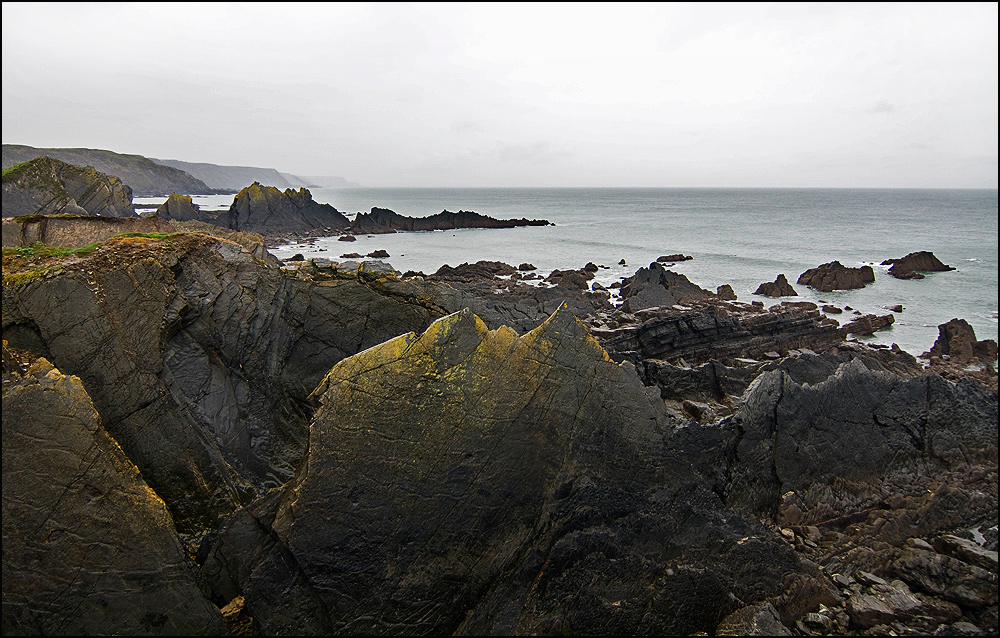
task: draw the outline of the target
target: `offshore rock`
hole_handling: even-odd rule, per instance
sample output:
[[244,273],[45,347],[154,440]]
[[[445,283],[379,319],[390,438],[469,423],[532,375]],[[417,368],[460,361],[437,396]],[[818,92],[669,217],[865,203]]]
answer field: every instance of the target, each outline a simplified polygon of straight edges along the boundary
[[923,354],[923,358],[941,358],[947,356],[953,364],[962,364],[978,361],[991,364],[997,359],[998,349],[996,341],[989,339],[978,341],[973,328],[966,320],[955,318],[946,323],[939,325],[939,335],[930,351]]
[[864,266],[857,268],[850,268],[843,265],[838,261],[833,261],[802,273],[797,280],[798,284],[807,285],[823,292],[830,292],[835,290],[864,288],[866,284],[875,282],[874,272],[871,266]]
[[167,509],[105,429],[79,378],[62,374],[42,357],[26,371],[11,370],[6,346],[3,397],[3,635],[78,635],[216,635],[228,633],[218,609],[203,596],[183,553]]
[[415,218],[401,215],[391,210],[373,207],[370,213],[357,215],[351,226],[351,231],[356,234],[381,234],[399,231],[418,231],[447,230],[463,228],[512,228],[522,226],[544,226],[551,224],[545,220],[537,220],[519,219],[501,220],[469,211],[452,212],[445,210],[440,213],[422,218]]
[[895,320],[894,315],[891,314],[880,316],[869,314],[854,319],[845,325],[841,329],[845,334],[862,335],[871,335],[877,331],[891,326]]
[[202,213],[199,206],[193,203],[192,198],[187,195],[181,195],[177,193],[171,193],[167,200],[157,208],[155,213],[158,217],[169,220],[184,221],[189,221],[193,220],[211,222],[216,219],[217,214]]
[[[475,634],[551,633],[680,634],[713,630],[729,612],[779,593],[796,564],[788,548],[768,528],[725,509],[680,453],[671,451],[672,426],[660,407],[651,402],[630,366],[615,364],[574,317],[562,310],[522,337],[506,327],[491,331],[467,309],[437,321],[423,334],[400,337],[337,363],[313,394],[322,403],[312,424],[308,461],[298,481],[286,490],[279,508],[262,502],[232,527],[271,540],[269,552],[244,549],[226,532],[206,565],[226,598],[240,589],[255,618],[294,616],[294,628],[350,634],[446,633]],[[318,602],[323,613],[298,613],[296,609],[314,609]]]
[[229,210],[227,227],[234,230],[258,233],[265,235],[304,235],[312,233],[333,234],[350,226],[350,221],[332,206],[315,202],[307,188],[297,190],[287,189],[283,192],[272,186],[263,186],[256,181],[237,194]]
[[7,217],[64,213],[78,215],[99,215],[111,217],[131,217],[135,215],[132,203],[132,190],[117,177],[102,173],[89,166],[84,167],[66,163],[49,157],[40,157],[3,171],[2,182],[2,216]]
[[779,274],[773,283],[762,283],[753,294],[772,297],[797,296],[796,292],[789,283],[783,274]]
[[918,251],[899,259],[888,259],[882,262],[882,265],[891,265],[888,274],[899,279],[921,279],[925,277],[920,272],[937,272],[955,270],[955,268],[945,265],[930,252],[926,251]]

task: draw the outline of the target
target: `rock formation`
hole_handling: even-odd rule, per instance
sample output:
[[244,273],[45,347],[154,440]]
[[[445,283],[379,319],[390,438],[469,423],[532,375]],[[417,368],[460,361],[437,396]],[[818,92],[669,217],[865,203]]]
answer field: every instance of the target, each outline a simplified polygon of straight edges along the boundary
[[99,242],[124,233],[171,233],[175,229],[169,222],[157,217],[140,218],[136,217],[120,218],[64,215],[54,216],[34,215],[15,218],[5,218],[2,223],[2,243],[3,247],[14,246],[26,246],[36,242],[41,242],[47,245],[70,248],[78,248]]
[[522,226],[541,226],[550,225],[549,221],[521,219],[501,220],[469,211],[450,212],[446,210],[434,215],[422,218],[416,218],[400,215],[391,210],[374,207],[368,214],[362,213],[357,215],[351,226],[351,232],[358,234],[373,234],[390,233],[398,231],[415,231],[446,230],[462,228],[510,228]]
[[875,282],[873,269],[869,266],[864,266],[857,268],[846,267],[838,261],[833,261],[802,273],[797,280],[798,284],[807,285],[823,292],[830,292],[834,290],[853,289],[863,288],[866,284]]
[[797,296],[796,292],[787,280],[784,274],[779,274],[776,278],[774,282],[766,283],[762,283],[753,294],[772,297]]
[[945,265],[930,252],[926,251],[918,251],[899,259],[888,259],[882,262],[882,266],[892,264],[888,272],[891,276],[901,279],[921,279],[925,277],[920,272],[935,272],[955,270],[955,268]]
[[869,314],[854,319],[845,325],[841,329],[845,334],[862,335],[871,335],[877,331],[891,326],[895,320],[894,316],[891,314],[880,316]]
[[996,341],[990,339],[982,340],[977,340],[974,330],[967,321],[956,318],[939,326],[939,336],[930,350],[921,356],[928,358],[946,359],[955,364],[965,364],[975,362],[991,364],[997,360],[998,348]]
[[65,163],[48,157],[40,157],[4,170],[2,180],[2,213],[4,217],[65,213],[79,215],[99,215],[111,217],[131,217],[135,215],[132,203],[132,191],[119,178],[102,173],[89,166],[83,167]]
[[[161,165],[143,156],[117,153],[107,150],[79,148],[37,148],[20,145],[2,144],[2,165],[5,170],[15,165],[45,156],[73,165],[94,167],[99,172],[116,177],[131,188],[135,196],[142,197],[166,196],[173,192],[192,194],[209,194],[218,192],[190,174],[176,168]],[[221,192],[234,192],[234,188]]]
[[102,426],[100,417],[79,378],[63,374],[42,357],[26,370],[7,363],[14,359],[4,346],[3,399],[3,635],[187,634],[216,636],[227,631],[218,608],[204,597],[178,539],[168,510],[124,452]]
[[690,282],[685,276],[666,269],[659,262],[653,262],[646,268],[640,268],[634,276],[623,282],[621,290],[621,296],[623,300],[622,309],[628,313],[652,307],[677,305],[715,297],[710,291],[705,290]]
[[238,192],[229,210],[227,227],[236,231],[259,233],[265,235],[288,235],[333,234],[350,226],[349,220],[332,206],[315,202],[307,188],[301,188],[297,191],[287,189],[283,192],[272,186],[263,186],[256,182]]
[[471,264],[441,273],[448,281],[402,278],[385,262],[313,259],[270,266],[235,243],[195,233],[154,237],[118,237],[64,261],[5,254],[3,291],[4,633],[226,633],[284,634],[776,634],[996,632],[997,391],[949,368],[954,381],[924,369],[906,353],[852,342],[810,302],[763,306],[726,302],[654,264],[626,283],[627,301],[656,286],[687,306],[657,304],[631,313],[613,307],[604,294],[565,286],[531,287],[507,264]]
[[155,214],[161,218],[174,221],[191,221],[193,220],[210,222],[215,221],[217,214],[202,213],[199,206],[194,204],[190,196],[186,195],[181,195],[175,192],[170,195],[167,200],[156,209]]

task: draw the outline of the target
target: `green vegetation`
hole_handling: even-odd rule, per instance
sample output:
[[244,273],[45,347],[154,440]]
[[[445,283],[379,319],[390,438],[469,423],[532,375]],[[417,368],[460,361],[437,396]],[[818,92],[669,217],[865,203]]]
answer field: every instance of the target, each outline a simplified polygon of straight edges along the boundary
[[26,246],[12,247],[4,247],[2,250],[3,257],[16,256],[26,260],[49,257],[57,257],[73,255],[84,255],[89,254],[95,250],[99,243],[94,243],[78,248],[67,248],[63,247],[49,246],[39,241],[36,241]]

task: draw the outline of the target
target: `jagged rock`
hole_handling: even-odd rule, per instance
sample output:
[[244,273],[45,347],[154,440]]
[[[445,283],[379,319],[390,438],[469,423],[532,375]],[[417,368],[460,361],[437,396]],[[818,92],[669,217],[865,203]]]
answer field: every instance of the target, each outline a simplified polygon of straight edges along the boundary
[[940,553],[946,554],[968,563],[996,573],[998,569],[998,552],[994,550],[988,550],[969,540],[946,534],[934,539],[933,547],[923,549],[934,549]]
[[49,157],[40,157],[3,171],[2,181],[2,217],[57,214],[98,215],[113,217],[131,217],[135,215],[132,203],[132,190],[118,178],[102,173],[89,166],[84,167],[66,163]]
[[870,593],[854,593],[848,600],[846,604],[847,611],[853,624],[865,629],[884,624],[888,624],[897,621],[906,621],[919,613],[922,607],[922,603],[902,582],[894,586],[889,585],[884,583],[872,589]]
[[586,290],[589,286],[588,282],[595,277],[593,272],[585,269],[575,270],[563,270],[555,269],[549,276],[545,278],[545,281],[558,286]]
[[622,311],[633,312],[647,308],[689,303],[693,301],[710,299],[714,297],[712,293],[692,283],[683,275],[667,270],[660,263],[654,262],[647,268],[640,268],[635,275],[623,283],[621,290],[621,296],[623,300]]
[[552,224],[545,220],[535,220],[521,219],[501,220],[469,211],[460,211],[456,213],[445,210],[440,213],[422,218],[416,218],[400,215],[391,210],[374,207],[369,214],[360,213],[356,216],[350,230],[357,234],[379,234],[400,231],[417,231],[446,230],[462,228],[512,228],[522,226],[546,226]]
[[975,566],[953,557],[915,548],[906,548],[900,558],[893,563],[893,569],[899,577],[916,587],[968,608],[976,609],[997,603],[998,581],[997,573]]
[[301,188],[297,191],[287,189],[283,192],[272,186],[263,186],[256,182],[238,192],[229,210],[227,227],[234,230],[271,235],[309,234],[322,231],[328,234],[347,228],[350,224],[349,220],[332,206],[315,202],[307,188]]
[[841,328],[844,334],[865,335],[870,335],[877,331],[890,326],[894,323],[894,317],[892,314],[881,316],[877,316],[872,314],[868,314],[854,319]]
[[773,283],[762,283],[755,292],[754,294],[772,297],[797,296],[796,292],[791,286],[783,274],[779,274]]
[[124,635],[173,634],[219,635],[227,632],[218,609],[204,597],[186,561],[168,510],[101,424],[100,419],[79,378],[62,374],[42,357],[22,376],[5,369],[3,392],[3,634]]
[[923,279],[921,272],[935,272],[955,270],[955,268],[946,265],[939,261],[930,251],[918,251],[899,259],[888,259],[882,262],[882,265],[891,265],[888,274],[899,279]]
[[426,278],[433,281],[466,282],[492,281],[499,276],[507,276],[515,274],[517,270],[512,266],[502,262],[482,260],[473,264],[463,263],[456,267],[451,267],[446,264],[442,266],[434,273]]
[[977,341],[974,330],[968,322],[962,319],[955,318],[944,324],[939,325],[939,336],[930,350],[921,356],[927,358],[948,356],[953,364],[962,364],[977,360],[987,363],[991,363],[997,359],[998,351],[997,342],[989,339]]
[[777,612],[770,603],[759,603],[738,610],[729,615],[720,623],[715,632],[716,636],[789,636],[793,635],[791,631],[781,623]]
[[155,213],[158,217],[169,220],[184,221],[189,221],[193,220],[211,222],[216,219],[217,214],[212,214],[202,213],[199,206],[194,204],[190,196],[176,193],[171,193],[167,200],[157,208]]
[[717,295],[720,300],[729,301],[737,300],[737,296],[734,291],[731,285],[725,284],[717,287]]
[[292,273],[264,266],[236,244],[199,234],[172,235],[169,242],[139,238],[110,240],[60,275],[3,288],[3,336],[14,345],[50,358],[63,370],[81,377],[107,428],[169,507],[181,531],[195,540],[261,491],[284,484],[292,475],[305,449],[311,407],[305,398],[335,361],[411,329],[421,329],[447,311],[435,306],[427,286],[417,282],[402,282],[372,266],[346,262],[337,269],[304,268]]
[[38,241],[50,246],[77,248],[100,242],[122,233],[172,233],[176,228],[170,223],[158,217],[135,217],[121,218],[93,216],[47,215],[39,215],[16,218],[5,218],[2,223],[2,246],[26,246]]
[[[719,509],[717,500],[683,459],[669,451],[667,417],[650,401],[630,366],[614,364],[572,315],[561,311],[523,337],[504,327],[491,332],[474,314],[464,311],[435,322],[423,335],[402,336],[337,364],[314,393],[322,405],[314,418],[307,470],[285,493],[268,538],[282,541],[271,553],[252,555],[224,535],[219,540],[237,553],[209,562],[222,581],[254,586],[254,594],[243,592],[256,619],[278,607],[293,610],[318,595],[334,633],[551,633],[561,626],[582,633],[687,633],[712,630],[736,606],[729,593],[751,605],[776,592],[793,567],[789,548],[758,523]],[[281,566],[284,574],[270,580],[241,578],[259,565]],[[299,568],[309,589],[288,591]]]
[[537,269],[533,264],[527,263],[526,262],[519,265],[518,268],[519,271],[533,271]]
[[802,273],[797,280],[798,284],[806,285],[826,293],[835,290],[863,288],[866,284],[875,282],[874,272],[871,266],[864,266],[857,268],[850,268],[843,265],[838,261],[833,261]]

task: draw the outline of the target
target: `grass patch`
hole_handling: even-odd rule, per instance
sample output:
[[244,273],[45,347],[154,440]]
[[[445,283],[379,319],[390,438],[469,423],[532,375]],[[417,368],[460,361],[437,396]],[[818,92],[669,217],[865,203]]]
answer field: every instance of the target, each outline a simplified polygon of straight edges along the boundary
[[3,257],[15,256],[27,260],[49,257],[59,257],[73,255],[84,255],[92,253],[99,244],[95,243],[76,248],[70,248],[49,246],[39,241],[36,241],[26,246],[12,247],[3,247]]

